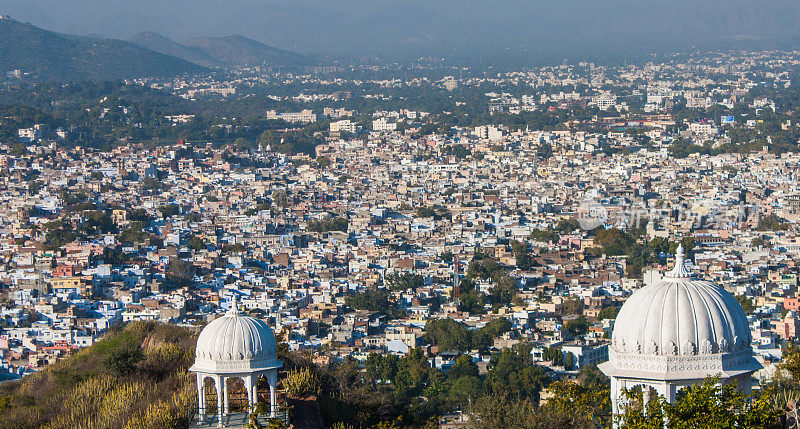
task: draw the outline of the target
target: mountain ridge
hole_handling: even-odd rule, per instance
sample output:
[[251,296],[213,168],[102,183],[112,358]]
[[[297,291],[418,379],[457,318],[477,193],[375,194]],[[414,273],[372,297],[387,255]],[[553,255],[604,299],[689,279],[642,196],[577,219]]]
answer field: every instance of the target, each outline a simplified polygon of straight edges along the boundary
[[151,77],[170,77],[183,74],[204,72],[208,69],[182,59],[162,54],[125,41],[113,39],[102,39],[51,32],[27,23],[22,23],[13,19],[0,19],[0,63],[3,67],[2,72],[19,69],[36,80],[72,81],[77,80],[100,80]]
[[224,64],[201,50],[188,47],[163,36],[160,33],[148,31],[138,33],[127,40],[131,42],[156,52],[176,57],[208,68],[222,67]]
[[306,66],[314,64],[312,60],[298,53],[273,47],[238,34],[219,37],[203,37],[190,39],[185,42],[184,46],[198,50],[220,62],[232,66],[252,66],[264,64],[270,66]]

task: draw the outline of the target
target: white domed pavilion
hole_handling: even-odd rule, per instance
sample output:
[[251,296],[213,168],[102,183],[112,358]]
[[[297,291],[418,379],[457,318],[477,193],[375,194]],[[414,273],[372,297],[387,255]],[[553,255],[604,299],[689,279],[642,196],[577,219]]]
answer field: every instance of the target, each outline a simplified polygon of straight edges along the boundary
[[277,371],[283,364],[277,360],[277,349],[275,337],[271,328],[262,320],[240,314],[235,299],[230,310],[223,316],[211,322],[201,331],[196,344],[195,361],[189,371],[196,373],[199,399],[198,404],[200,421],[204,421],[208,413],[204,388],[206,379],[211,377],[214,381],[217,397],[218,413],[218,425],[222,428],[225,417],[229,412],[228,389],[227,382],[231,379],[240,377],[244,382],[249,408],[253,409],[257,403],[256,381],[262,376],[266,376],[270,389],[270,409],[273,417],[277,410]]
[[620,408],[623,390],[641,386],[647,402],[651,387],[670,403],[674,403],[677,391],[684,387],[702,382],[705,378],[718,376],[721,383],[736,382],[745,393],[750,391],[752,374],[762,367],[753,357],[749,326],[744,312],[734,296],[715,284],[693,278],[692,273],[685,266],[683,248],[679,246],[676,256],[676,265],[662,280],[639,289],[625,302],[615,321],[608,361],[598,366],[611,380],[612,411],[616,415],[623,412]]

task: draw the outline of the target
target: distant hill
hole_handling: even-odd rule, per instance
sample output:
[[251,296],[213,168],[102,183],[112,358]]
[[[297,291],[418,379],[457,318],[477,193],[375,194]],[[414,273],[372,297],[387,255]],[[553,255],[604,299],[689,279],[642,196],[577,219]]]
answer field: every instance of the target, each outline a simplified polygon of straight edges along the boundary
[[119,40],[75,36],[56,33],[10,19],[0,19],[0,73],[16,69],[29,73],[34,79],[63,81],[80,80],[99,80],[121,78],[152,77],[165,77],[205,71],[203,67],[185,60],[153,51],[132,43]]
[[30,22],[36,25],[51,28],[57,22],[53,17],[40,7],[26,0],[0,0],[0,15],[6,15],[23,22]]
[[219,61],[201,50],[197,48],[191,48],[178,43],[165,37],[158,33],[152,32],[141,32],[129,39],[129,41],[138,45],[156,52],[175,57],[206,67],[221,67],[225,64]]
[[[453,49],[473,53],[483,61],[485,55],[506,56],[517,50],[524,59],[535,61],[545,53],[555,61],[571,58],[621,57],[626,53],[664,53],[701,49],[732,49],[743,45],[754,48],[797,47],[796,39],[800,34],[800,1],[790,0],[575,0],[552,2],[521,0],[490,2],[483,0],[441,0],[426,2],[388,0],[323,2],[304,0],[258,2],[250,0],[171,2],[114,0],[71,2],[60,0],[34,0],[38,8],[29,4],[32,0],[0,0],[0,14],[6,2],[8,13],[60,31],[103,34],[112,37],[125,37],[143,30],[157,31],[177,41],[212,34],[237,34],[296,52],[383,56],[404,55],[449,55]],[[48,21],[47,15],[59,18]]]
[[184,44],[189,47],[198,49],[216,60],[231,66],[251,66],[265,64],[269,66],[304,66],[313,64],[312,60],[300,54],[290,51],[279,49],[239,35],[230,36],[211,38],[213,37],[197,38],[189,40]]

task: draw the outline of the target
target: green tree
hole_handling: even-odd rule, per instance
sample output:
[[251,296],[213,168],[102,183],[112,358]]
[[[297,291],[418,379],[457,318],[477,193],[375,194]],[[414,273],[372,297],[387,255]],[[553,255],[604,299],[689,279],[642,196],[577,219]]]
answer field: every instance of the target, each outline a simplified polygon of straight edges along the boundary
[[575,231],[580,229],[580,225],[577,219],[571,218],[561,218],[555,228],[556,231],[565,234],[571,233]]
[[471,347],[471,336],[465,325],[451,319],[429,319],[426,323],[424,330],[426,340],[431,344],[437,346],[443,351],[468,351]]
[[553,154],[553,150],[552,146],[548,143],[542,143],[537,147],[536,154],[539,158],[545,159],[549,159]]
[[529,399],[538,402],[540,390],[549,382],[543,367],[534,364],[530,354],[531,346],[521,343],[503,350],[500,354],[493,357],[492,362],[492,367],[487,375],[485,382],[490,393],[499,395],[510,396],[517,399]]
[[347,232],[348,228],[348,220],[344,218],[328,218],[320,220],[313,219],[308,221],[307,229],[312,232],[322,233],[326,232],[335,231]]
[[459,309],[472,314],[481,314],[486,312],[485,306],[486,298],[484,293],[475,288],[464,288],[465,283],[468,285],[472,283],[464,279],[461,284],[461,288]]
[[483,394],[483,384],[480,378],[471,375],[467,375],[456,379],[453,382],[449,392],[450,400],[463,406],[468,404],[478,398]]
[[286,376],[282,381],[283,385],[286,389],[289,395],[296,398],[300,398],[312,395],[317,395],[321,389],[321,383],[315,371],[309,367],[289,370]]
[[384,276],[384,280],[390,290],[411,290],[415,291],[425,285],[425,280],[424,276],[417,274],[405,272],[406,273],[391,273]]
[[323,156],[319,156],[316,160],[319,167],[319,168],[323,169],[327,169],[331,164],[331,160],[327,157]]
[[120,242],[127,242],[142,243],[147,239],[148,235],[144,230],[144,224],[139,221],[135,221],[130,223],[129,227],[120,233],[119,238],[118,238]]
[[552,230],[547,230],[533,229],[531,233],[529,238],[533,241],[546,242],[557,242],[559,238],[558,234]]
[[135,208],[136,209],[131,209],[128,213],[127,217],[129,221],[134,222],[141,222],[144,228],[147,224],[151,220],[145,209]]
[[79,225],[78,232],[85,236],[95,236],[101,234],[111,233],[116,231],[116,227],[108,213],[104,211],[94,210],[88,210],[81,213],[85,220]]
[[206,248],[206,244],[204,240],[198,236],[194,235],[188,240],[187,246],[191,249],[197,251],[198,251],[202,250]]
[[515,256],[516,264],[518,269],[525,270],[530,270],[535,266],[539,265],[531,255],[526,243],[520,242],[515,240],[511,242],[512,250]]
[[756,229],[759,231],[779,231],[788,230],[790,227],[789,223],[786,222],[775,214],[773,213],[760,218],[757,225]]
[[616,319],[618,313],[621,307],[611,306],[607,306],[602,309],[598,314],[598,320],[611,319]]
[[471,156],[472,152],[462,144],[455,144],[453,145],[445,146],[444,151],[445,154],[451,155],[455,157],[460,160],[466,159]]
[[506,305],[511,303],[519,289],[515,281],[504,271],[499,271],[492,277],[493,285],[489,292],[489,295],[493,303]]
[[179,287],[187,286],[192,283],[196,272],[196,268],[192,263],[179,259],[172,259],[167,265],[165,273],[165,277],[167,281]]
[[447,372],[447,376],[452,380],[458,379],[467,376],[477,377],[479,375],[478,371],[478,367],[472,360],[471,356],[462,353],[455,361],[452,367]]
[[585,334],[588,332],[589,324],[588,319],[584,315],[580,315],[576,318],[568,321],[564,324],[564,326],[567,332],[572,336],[577,336]]
[[566,370],[570,370],[574,369],[575,361],[575,357],[572,353],[568,352],[564,354],[564,367]]
[[783,428],[780,420],[785,411],[777,407],[769,392],[757,397],[743,394],[734,384],[717,385],[717,379],[713,378],[687,388],[684,395],[673,404],[668,404],[662,396],[645,405],[647,413],[642,412],[642,392],[628,391],[627,398],[628,405],[622,416],[623,427],[633,429],[666,427],[672,429],[696,428],[707,429],[724,427],[729,428]]
[[601,246],[603,253],[609,256],[616,256],[628,254],[630,248],[634,241],[628,234],[616,228],[599,231],[594,239],[594,243]]
[[45,224],[45,237],[46,241],[45,248],[50,249],[56,249],[77,239],[77,236],[71,224],[62,220],[55,220],[57,221],[52,221]]
[[389,298],[391,298],[389,291],[384,289],[377,289],[373,290],[366,290],[362,292],[350,295],[345,298],[345,302],[349,307],[362,310],[375,311],[391,317],[396,317],[401,314],[395,302]]
[[170,204],[160,207],[159,210],[161,213],[163,218],[167,218],[178,215],[180,212],[180,207],[176,204],[172,203],[174,204]]
[[427,207],[418,207],[414,216],[418,218],[436,217],[436,212],[434,209]]
[[544,361],[551,362],[554,366],[564,366],[564,353],[560,347],[547,347],[543,349],[542,356]]
[[739,303],[746,314],[752,314],[756,308],[753,302],[753,300],[743,295],[736,295],[736,298]]
[[136,344],[126,342],[120,347],[112,349],[103,361],[103,367],[110,373],[118,377],[126,376],[134,371],[138,363],[142,361],[143,357],[140,347]]

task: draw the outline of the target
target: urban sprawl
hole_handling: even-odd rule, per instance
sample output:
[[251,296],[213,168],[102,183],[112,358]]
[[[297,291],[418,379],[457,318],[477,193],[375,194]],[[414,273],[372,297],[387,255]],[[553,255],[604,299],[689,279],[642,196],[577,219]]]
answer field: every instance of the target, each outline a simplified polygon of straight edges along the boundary
[[[445,371],[465,356],[485,375],[491,368],[493,354],[519,343],[529,344],[532,361],[546,368],[553,379],[573,376],[583,367],[607,361],[615,314],[633,291],[658,280],[673,266],[677,244],[683,244],[692,272],[733,292],[747,313],[755,356],[765,368],[755,374],[758,380],[771,380],[783,355],[782,348],[800,336],[798,280],[800,273],[800,113],[797,92],[800,52],[747,52],[679,56],[648,64],[611,66],[582,63],[498,73],[434,66],[429,78],[422,63],[404,77],[390,77],[395,66],[337,67],[306,75],[246,67],[224,75],[131,81],[125,85],[170,93],[187,102],[233,103],[259,91],[269,103],[259,119],[273,126],[251,139],[235,136],[246,127],[241,118],[217,117],[211,126],[219,139],[177,139],[152,145],[126,134],[102,148],[80,142],[88,133],[69,121],[56,128],[9,112],[0,125],[15,124],[12,136],[0,142],[1,362],[11,375],[37,371],[76,350],[93,344],[116,325],[142,319],[196,327],[221,316],[237,301],[240,309],[268,321],[279,339],[293,351],[310,352],[316,362],[365,361],[373,354],[404,356],[419,348],[432,366]],[[100,99],[84,110],[92,121],[130,122],[131,106]],[[166,130],[192,126],[200,113],[172,111],[157,118]],[[426,101],[403,96],[415,88],[436,90],[443,108],[423,110]],[[7,72],[5,92],[12,94],[24,85],[24,69]]]

